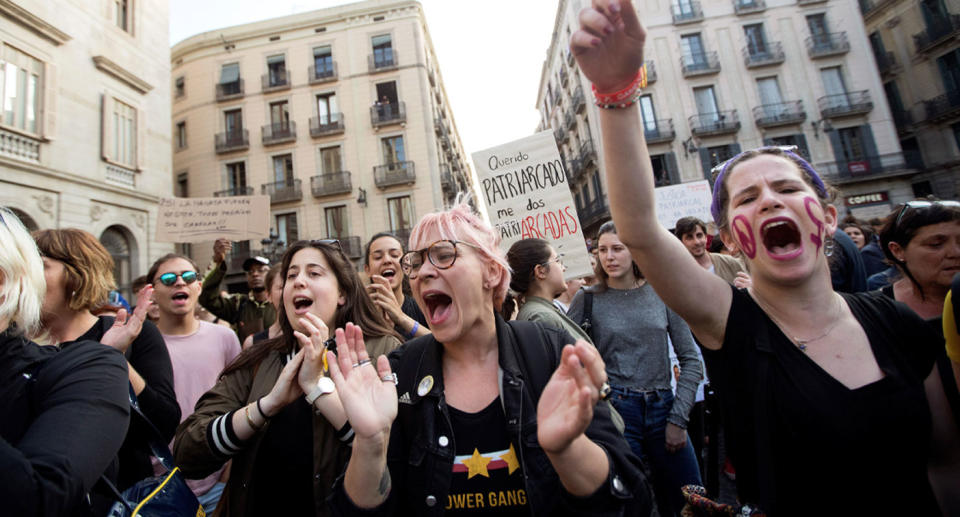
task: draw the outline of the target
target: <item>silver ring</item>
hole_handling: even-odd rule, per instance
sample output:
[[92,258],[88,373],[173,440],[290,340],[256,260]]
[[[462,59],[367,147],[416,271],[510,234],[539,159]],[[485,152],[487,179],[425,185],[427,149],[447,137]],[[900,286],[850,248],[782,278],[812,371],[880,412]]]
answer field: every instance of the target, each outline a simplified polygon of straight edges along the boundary
[[599,400],[607,400],[612,392],[612,388],[608,382],[604,382],[601,386],[599,390]]
[[354,363],[352,366],[352,368],[356,368],[360,366],[360,365],[359,361],[358,363]]
[[363,366],[371,363],[371,362],[370,358],[359,361],[357,364],[358,368],[360,366]]
[[380,379],[384,382],[391,382],[395,385],[398,385],[398,379],[397,374],[392,372],[392,373],[385,375]]

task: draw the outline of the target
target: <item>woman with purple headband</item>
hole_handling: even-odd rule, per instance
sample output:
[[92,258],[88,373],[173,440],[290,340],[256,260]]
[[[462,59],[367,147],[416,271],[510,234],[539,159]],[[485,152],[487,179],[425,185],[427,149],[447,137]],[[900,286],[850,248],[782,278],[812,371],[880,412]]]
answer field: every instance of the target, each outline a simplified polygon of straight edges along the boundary
[[832,290],[827,257],[831,252],[838,211],[830,204],[830,192],[813,168],[797,154],[774,147],[742,152],[721,167],[714,186],[713,215],[726,245],[740,250],[749,264],[753,287],[739,290],[698,266],[682,244],[656,221],[652,167],[636,103],[642,85],[643,45],[647,35],[630,0],[596,0],[580,13],[581,28],[571,36],[571,46],[581,70],[593,83],[598,106],[611,210],[624,244],[664,302],[687,321],[703,348],[708,373],[722,400],[728,453],[736,467],[739,501],[758,506],[769,515],[937,515],[941,514],[927,478],[931,450],[931,416],[937,426],[948,413],[942,410],[934,361],[942,342],[917,315],[901,304],[871,294],[838,294]]

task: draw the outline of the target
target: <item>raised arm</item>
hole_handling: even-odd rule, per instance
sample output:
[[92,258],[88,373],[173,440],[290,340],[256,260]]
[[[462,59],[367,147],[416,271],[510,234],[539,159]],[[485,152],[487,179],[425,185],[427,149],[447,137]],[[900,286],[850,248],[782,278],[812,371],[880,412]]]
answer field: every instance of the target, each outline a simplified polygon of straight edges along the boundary
[[[627,245],[633,257],[664,302],[686,320],[703,345],[712,348],[720,348],[732,297],[728,284],[699,266],[680,241],[659,224],[656,216],[653,172],[637,106],[599,110],[603,154],[611,211],[621,241]],[[581,69],[600,93],[611,93],[623,90],[631,85],[643,63],[643,49],[646,33],[641,25],[634,7],[629,0],[594,0],[593,5],[580,13],[581,28],[571,36],[571,48]]]

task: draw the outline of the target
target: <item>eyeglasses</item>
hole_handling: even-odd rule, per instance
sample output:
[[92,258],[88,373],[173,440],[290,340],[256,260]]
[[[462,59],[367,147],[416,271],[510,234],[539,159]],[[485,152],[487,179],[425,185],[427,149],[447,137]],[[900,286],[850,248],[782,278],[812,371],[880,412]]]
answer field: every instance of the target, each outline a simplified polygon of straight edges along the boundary
[[556,262],[558,265],[563,266],[563,262],[562,259],[564,255],[564,254],[560,253],[555,257],[551,259],[550,259],[539,265],[543,266],[547,266],[552,262]]
[[439,269],[447,269],[453,266],[459,254],[457,248],[456,244],[463,244],[480,250],[480,246],[467,242],[454,240],[440,240],[433,243],[426,248],[407,252],[401,258],[400,265],[405,275],[412,279],[417,277],[420,268],[423,264],[425,254],[433,266]]
[[917,200],[913,201],[909,201],[904,203],[895,220],[892,230],[895,232],[899,226],[904,216],[909,208],[915,209],[928,208],[937,205],[947,207],[960,208],[960,202],[948,200],[938,201],[932,201]]
[[[767,150],[778,149],[783,152],[798,153],[799,147],[795,145],[785,145],[783,146],[766,146],[751,150],[752,151],[759,151],[761,152]],[[741,152],[711,168],[711,175],[715,175],[724,169],[727,164],[741,156],[743,153]]]
[[171,286],[175,284],[178,277],[182,279],[185,284],[189,285],[198,280],[198,273],[194,271],[185,271],[179,274],[171,272],[160,275],[158,279],[164,286]]

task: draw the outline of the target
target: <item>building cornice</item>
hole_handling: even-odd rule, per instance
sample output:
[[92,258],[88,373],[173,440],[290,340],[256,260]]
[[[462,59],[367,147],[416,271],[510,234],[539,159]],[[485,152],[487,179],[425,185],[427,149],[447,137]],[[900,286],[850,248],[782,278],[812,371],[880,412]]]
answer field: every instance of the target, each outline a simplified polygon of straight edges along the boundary
[[142,94],[146,94],[153,89],[153,86],[138,77],[134,74],[104,56],[94,56],[92,59],[97,69],[111,76],[133,88]]
[[[0,166],[5,168],[16,169],[46,177],[59,181],[67,181],[78,185],[82,185],[103,192],[107,192],[151,203],[159,203],[160,196],[147,194],[139,190],[117,187],[104,182],[77,175],[69,172],[51,169],[45,166],[0,156]],[[27,185],[35,188],[39,188],[53,192],[50,188],[33,185]],[[9,178],[5,178],[1,181],[9,181]]]
[[58,46],[63,44],[73,38],[44,20],[36,16],[9,0],[0,0],[0,14],[10,19],[28,29]]

